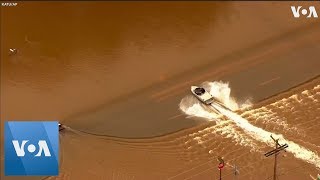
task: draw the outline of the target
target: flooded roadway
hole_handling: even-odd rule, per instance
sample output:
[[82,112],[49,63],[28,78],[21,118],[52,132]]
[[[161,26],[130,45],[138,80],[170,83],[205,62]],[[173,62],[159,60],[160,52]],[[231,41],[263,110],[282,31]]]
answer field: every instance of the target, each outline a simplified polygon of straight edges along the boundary
[[[1,7],[1,124],[5,120],[60,120],[72,128],[96,134],[129,138],[160,136],[203,123],[203,120],[186,118],[179,110],[178,105],[182,97],[189,93],[189,85],[198,84],[204,81],[223,80],[230,82],[234,94],[240,101],[250,97],[256,102],[303,82],[319,74],[319,20],[293,18],[288,3],[245,3],[225,2],[221,3],[209,2],[88,2],[74,3],[60,2],[54,3],[46,2],[40,3],[22,2],[16,7]],[[71,146],[65,145],[67,149],[64,157],[70,156],[70,152],[77,151],[74,158],[78,158],[86,152],[99,153],[92,150],[81,149],[83,141],[93,145],[96,140],[82,140],[80,135],[61,138],[62,143],[73,144],[78,150],[70,150]],[[156,163],[161,156],[151,155],[148,161],[141,165],[133,159],[131,164],[143,168]],[[159,172],[145,177],[165,177],[169,174],[174,174],[174,167],[171,172]],[[73,161],[64,160],[66,169],[76,165]],[[88,170],[76,169],[73,173],[90,174]],[[10,48],[17,48],[17,53],[12,56],[8,55]],[[100,145],[100,150],[106,150],[116,145]],[[127,152],[127,147],[120,146],[117,151]],[[125,170],[113,169],[112,172],[123,174]],[[135,153],[145,154],[149,151],[133,151],[132,157]],[[171,158],[179,155],[174,153],[167,160],[174,162]],[[115,159],[121,159],[113,153],[110,153]],[[125,158],[119,165],[128,163]],[[183,167],[176,163],[176,169]],[[96,168],[100,165],[91,165]]]

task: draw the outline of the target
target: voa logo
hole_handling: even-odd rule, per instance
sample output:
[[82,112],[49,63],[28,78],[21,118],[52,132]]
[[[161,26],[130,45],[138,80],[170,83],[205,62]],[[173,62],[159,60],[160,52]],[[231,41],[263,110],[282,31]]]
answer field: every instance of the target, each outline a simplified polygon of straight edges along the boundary
[[306,17],[307,18],[312,18],[310,17],[317,18],[318,18],[317,12],[314,6],[309,6],[308,8],[304,8],[301,6],[291,6],[291,8],[294,18],[298,18],[302,15]]
[[53,176],[58,175],[59,171],[59,140],[58,121],[6,121],[4,130],[5,128],[4,157],[5,161],[4,166],[6,176]]
[[[38,145],[38,150],[37,154],[34,155],[37,157],[38,157],[42,155],[42,153],[47,157],[51,157],[51,153],[50,152],[47,144],[45,140],[39,140]],[[24,157],[25,155],[25,153],[24,148],[28,140],[23,140],[19,145],[19,141],[17,140],[12,140],[12,143],[14,147],[16,154],[20,157]],[[36,150],[37,149],[35,145],[34,144],[30,144],[27,146],[27,150],[31,153],[34,153]]]

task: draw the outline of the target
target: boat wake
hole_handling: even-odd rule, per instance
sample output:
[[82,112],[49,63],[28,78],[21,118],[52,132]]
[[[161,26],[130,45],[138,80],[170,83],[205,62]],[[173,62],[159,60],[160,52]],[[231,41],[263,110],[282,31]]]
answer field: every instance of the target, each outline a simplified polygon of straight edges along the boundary
[[[209,93],[223,103],[223,104],[231,110],[229,110],[218,105],[213,103],[212,106],[214,109],[218,110],[219,113],[212,111],[201,104],[196,98],[189,96],[182,99],[179,105],[180,109],[186,114],[190,116],[194,116],[204,118],[209,121],[215,121],[218,125],[221,124],[221,126],[214,126],[221,129],[215,129],[212,131],[221,131],[225,134],[232,135],[232,138],[237,142],[246,142],[245,144],[239,143],[242,145],[249,146],[253,149],[257,151],[256,147],[254,142],[247,139],[252,139],[256,141],[262,142],[268,146],[273,147],[274,143],[270,136],[271,135],[278,138],[280,142],[286,142],[289,146],[287,149],[287,151],[293,154],[297,158],[314,165],[315,167],[320,168],[320,159],[318,155],[314,152],[292,141],[286,139],[282,134],[269,132],[261,128],[255,126],[251,124],[248,120],[233,111],[239,110],[243,110],[251,105],[250,101],[246,101],[246,102],[242,104],[238,104],[234,98],[230,96],[231,90],[228,83],[218,82],[206,82],[202,85]],[[246,136],[243,136],[240,132],[235,130],[234,126],[230,125],[230,123],[224,123],[225,120],[222,121],[223,117],[226,117],[233,122],[245,132]]]
[[[235,111],[241,109],[249,108],[252,104],[249,99],[244,102],[245,103],[238,104],[236,100],[229,94],[231,94],[231,90],[228,83],[214,81],[215,82],[204,82],[202,85],[203,88],[228,108],[233,111]],[[201,117],[211,121],[219,121],[218,117],[222,115],[219,113],[214,113],[210,111],[200,102],[194,96],[190,95],[182,99],[179,105],[180,109],[188,115],[191,116]]]

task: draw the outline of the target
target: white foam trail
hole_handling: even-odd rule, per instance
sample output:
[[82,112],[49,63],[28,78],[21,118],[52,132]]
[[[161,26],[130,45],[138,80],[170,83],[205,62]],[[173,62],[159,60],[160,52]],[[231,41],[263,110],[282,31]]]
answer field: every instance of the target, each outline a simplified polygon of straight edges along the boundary
[[179,106],[181,110],[187,114],[187,115],[200,117],[205,118],[210,120],[214,120],[212,119],[216,118],[217,114],[211,113],[207,111],[204,109],[196,98],[192,96],[188,96],[184,98],[183,98],[180,103]]
[[[224,115],[231,119],[249,135],[258,141],[263,142],[270,146],[274,146],[274,143],[270,136],[272,134],[283,141],[285,141],[288,145],[287,151],[291,152],[295,157],[303,160],[314,165],[318,168],[320,168],[320,160],[319,156],[315,153],[295,143],[296,142],[286,140],[281,134],[275,134],[254,126],[248,122],[248,120],[233,112],[221,107],[217,105],[212,105],[217,109]],[[231,90],[228,83],[224,83],[220,81],[221,82],[205,82],[202,86],[215,97],[225,105],[233,111],[247,106],[252,104],[248,101],[244,104],[240,105],[230,96]],[[219,122],[218,118],[220,114],[213,113],[208,111],[200,105],[199,101],[194,97],[187,97],[183,98],[179,106],[182,111],[191,116],[195,116],[205,118],[209,120],[215,120]],[[231,130],[227,128],[227,133],[231,133]]]
[[[251,101],[247,100],[242,104],[239,105],[234,98],[230,95],[231,93],[231,88],[230,88],[228,83],[214,81],[215,82],[206,82],[202,83],[202,87],[204,87],[210,94],[216,98],[221,102],[227,107],[233,110],[237,110],[240,108],[245,108],[251,106]],[[204,108],[194,96],[188,96],[184,98],[180,102],[179,106],[181,110],[187,114],[187,115],[200,117],[205,118],[209,120],[213,120],[218,121],[217,117],[221,115],[213,112],[210,112]]]
[[287,143],[289,147],[288,146],[287,151],[291,152],[295,157],[303,160],[314,165],[318,168],[320,168],[320,160],[319,156],[315,153],[297,144],[292,141],[287,140],[280,134],[275,134],[254,126],[248,122],[248,121],[237,114],[226,109],[220,107],[216,105],[212,105],[216,108],[223,114],[233,120],[237,125],[243,129],[251,136],[255,139],[259,141],[263,142],[269,145],[270,146],[274,146],[274,142],[273,141],[270,137],[271,134],[282,140]]

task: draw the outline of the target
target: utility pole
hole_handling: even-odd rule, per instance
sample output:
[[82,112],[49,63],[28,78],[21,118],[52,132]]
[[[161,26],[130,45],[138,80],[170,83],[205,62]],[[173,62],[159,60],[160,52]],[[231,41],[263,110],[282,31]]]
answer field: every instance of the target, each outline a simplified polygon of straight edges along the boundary
[[273,180],[276,180],[277,178],[277,156],[280,152],[282,150],[286,151],[285,150],[286,147],[287,149],[288,145],[286,144],[280,145],[278,141],[280,140],[278,139],[274,139],[271,134],[270,136],[275,143],[275,149],[272,150],[264,154],[266,157],[270,156],[274,154],[275,155],[274,166],[274,171]]
[[[276,173],[277,167],[277,157],[279,153],[277,151],[274,155],[275,158],[274,163],[274,175],[273,179],[276,180],[277,176],[277,171]],[[278,141],[279,139],[274,140],[273,138],[274,142],[275,140],[275,149],[279,148],[278,147]]]

